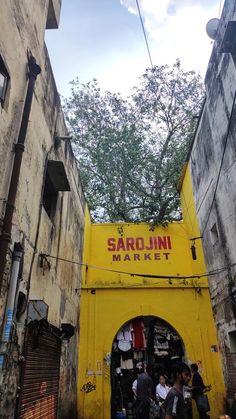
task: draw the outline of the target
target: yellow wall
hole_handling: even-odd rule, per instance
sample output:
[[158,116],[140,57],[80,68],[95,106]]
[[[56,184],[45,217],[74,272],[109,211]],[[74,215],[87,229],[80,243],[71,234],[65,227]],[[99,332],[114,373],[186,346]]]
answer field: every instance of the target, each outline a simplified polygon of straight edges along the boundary
[[[185,358],[187,362],[196,362],[201,364],[203,378],[206,383],[211,383],[213,390],[209,395],[211,406],[211,417],[216,418],[223,410],[224,387],[219,352],[211,351],[217,343],[216,333],[211,308],[207,282],[207,278],[193,278],[185,279],[180,276],[191,276],[206,272],[200,240],[195,240],[197,260],[193,262],[190,249],[192,243],[191,238],[200,236],[195,218],[195,213],[191,187],[191,180],[187,169],[183,182],[182,191],[183,211],[186,221],[182,223],[172,223],[166,228],[159,227],[150,232],[148,224],[109,224],[93,225],[88,220],[86,228],[84,261],[88,267],[84,270],[81,300],[79,366],[79,384],[78,393],[80,418],[110,419],[110,399],[111,395],[110,378],[110,367],[107,362],[107,356],[111,351],[113,340],[117,332],[124,323],[138,316],[156,316],[168,322],[179,334],[185,344]],[[163,241],[163,236],[170,238],[171,249],[137,250],[135,244],[137,237],[144,238],[145,247],[155,242],[154,237],[161,237]],[[81,389],[88,381],[97,386],[93,391],[86,393]],[[132,239],[129,243],[129,250],[123,248],[127,238]],[[158,278],[144,277],[144,275],[167,276],[167,278]],[[120,255],[121,261],[113,260],[113,255]],[[139,247],[144,243],[140,238],[137,243]],[[113,250],[115,242],[120,250]],[[178,277],[170,280],[168,276]],[[110,270],[120,271],[122,273],[112,272]],[[129,276],[123,273],[129,271]],[[134,275],[140,273],[141,277]]]

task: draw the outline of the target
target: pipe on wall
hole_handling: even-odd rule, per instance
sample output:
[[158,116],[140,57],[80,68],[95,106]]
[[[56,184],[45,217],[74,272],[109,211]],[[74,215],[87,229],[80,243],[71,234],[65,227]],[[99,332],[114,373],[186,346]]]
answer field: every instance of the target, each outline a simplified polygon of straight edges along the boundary
[[13,317],[14,311],[15,301],[17,290],[18,277],[19,273],[21,260],[23,255],[23,249],[20,243],[15,243],[12,259],[12,267],[9,286],[7,302],[5,313],[4,322],[0,343],[0,373],[4,366],[4,360],[7,349],[7,345],[10,340],[11,330],[13,322]]
[[7,198],[6,207],[0,239],[0,294],[1,292],[2,284],[6,263],[8,248],[11,241],[12,221],[15,204],[17,189],[19,181],[20,172],[25,140],[27,131],[33,96],[34,88],[37,77],[41,71],[40,67],[33,56],[30,56],[28,63],[29,70],[28,75],[28,86],[21,122],[17,143],[15,145],[15,154],[11,177],[9,189]]

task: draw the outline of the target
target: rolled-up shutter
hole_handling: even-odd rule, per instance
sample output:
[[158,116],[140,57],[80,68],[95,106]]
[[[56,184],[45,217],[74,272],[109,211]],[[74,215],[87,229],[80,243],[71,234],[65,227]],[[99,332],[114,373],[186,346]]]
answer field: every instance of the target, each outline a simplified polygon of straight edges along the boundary
[[26,339],[25,362],[22,385],[20,397],[19,412],[19,419],[57,419],[57,413],[58,397],[59,385],[60,355],[61,349],[61,342],[53,331],[51,327],[45,328],[39,330],[33,327],[28,327]]

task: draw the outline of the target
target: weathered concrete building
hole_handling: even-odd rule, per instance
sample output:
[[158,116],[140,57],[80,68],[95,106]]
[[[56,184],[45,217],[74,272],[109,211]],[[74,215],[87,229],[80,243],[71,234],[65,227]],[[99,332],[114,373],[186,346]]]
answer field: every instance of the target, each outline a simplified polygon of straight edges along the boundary
[[206,93],[206,99],[199,122],[189,160],[189,165],[191,173],[193,188],[206,263],[208,271],[216,272],[209,277],[209,282],[214,316],[218,331],[218,335],[222,356],[227,394],[228,399],[232,399],[233,395],[236,391],[236,243],[235,239],[236,231],[236,144],[235,140],[236,128],[236,69],[235,65],[236,49],[236,0],[226,0],[215,38],[213,49],[205,79]]
[[0,43],[0,216],[0,284],[1,288],[0,305],[0,418],[23,418],[56,417],[57,411],[59,418],[76,418],[76,386],[80,278],[84,220],[84,198],[74,157],[69,140],[44,40],[45,29],[58,28],[61,0],[43,0],[37,1],[1,0],[0,24],[1,28]]

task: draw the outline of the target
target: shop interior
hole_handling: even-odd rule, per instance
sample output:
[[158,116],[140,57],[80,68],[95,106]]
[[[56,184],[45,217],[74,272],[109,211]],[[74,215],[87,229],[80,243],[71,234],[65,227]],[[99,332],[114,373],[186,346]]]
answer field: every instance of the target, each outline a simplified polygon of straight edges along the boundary
[[117,333],[113,342],[111,358],[111,418],[117,418],[117,412],[125,411],[132,413],[132,407],[134,403],[134,397],[132,389],[132,383],[137,379],[138,373],[145,369],[145,365],[151,365],[152,369],[153,391],[155,395],[155,388],[158,383],[159,375],[164,374],[169,380],[171,386],[171,372],[173,364],[184,359],[184,345],[178,333],[166,322],[154,316],[144,316],[135,318],[124,324]]

